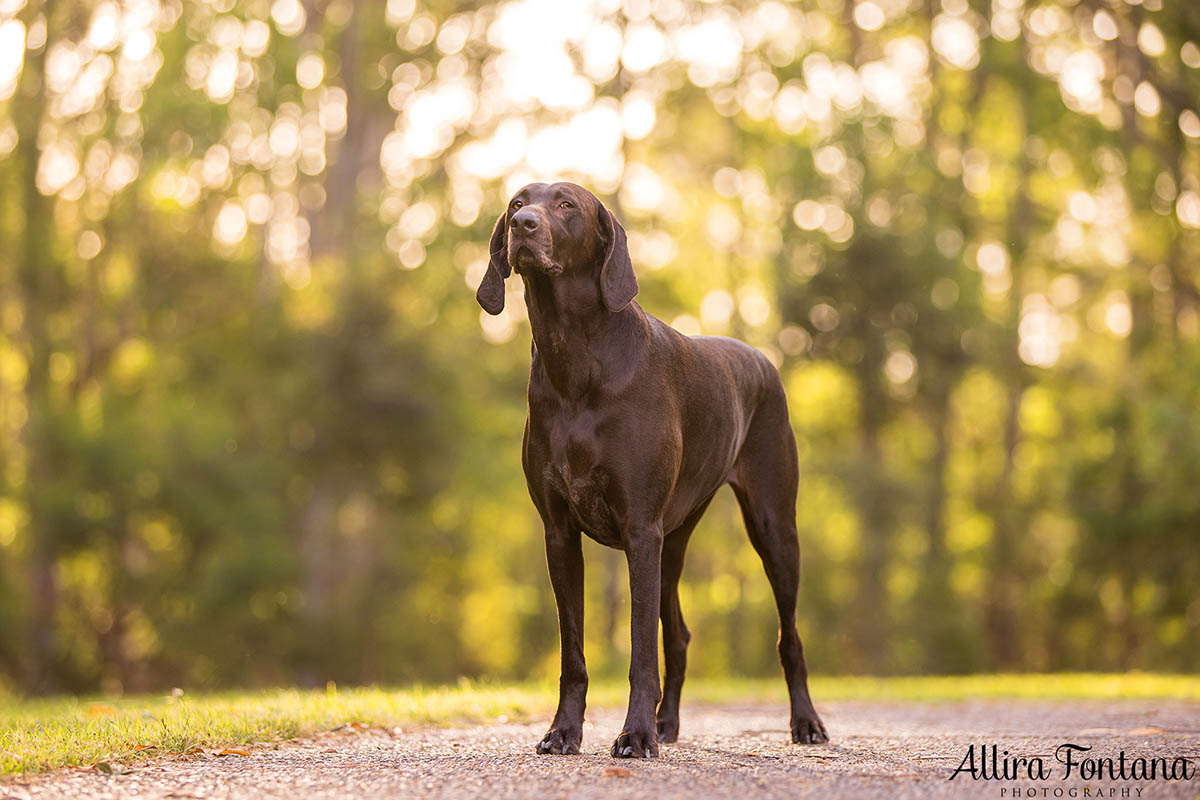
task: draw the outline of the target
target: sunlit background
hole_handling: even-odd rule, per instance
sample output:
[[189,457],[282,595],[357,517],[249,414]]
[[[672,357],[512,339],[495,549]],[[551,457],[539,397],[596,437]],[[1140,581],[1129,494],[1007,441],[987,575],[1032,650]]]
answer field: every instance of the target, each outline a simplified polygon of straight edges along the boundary
[[[782,368],[804,470],[797,512],[804,556],[800,622],[813,671],[829,674],[1195,667],[1200,648],[1200,5],[1164,0],[823,0],[721,3],[692,0],[514,0],[496,3],[323,0],[0,0],[0,687],[0,691],[116,691],[284,683],[444,681],[461,676],[542,679],[557,672],[557,632],[538,525],[518,465],[530,337],[517,279],[501,316],[484,315],[473,299],[493,222],[512,190],[532,179],[573,179],[595,190],[626,224],[644,307],[683,331],[738,335]],[[774,605],[731,498],[721,494],[694,536],[682,590],[694,675],[776,673]],[[587,654],[593,675],[623,675],[629,650],[624,556],[587,544]]]

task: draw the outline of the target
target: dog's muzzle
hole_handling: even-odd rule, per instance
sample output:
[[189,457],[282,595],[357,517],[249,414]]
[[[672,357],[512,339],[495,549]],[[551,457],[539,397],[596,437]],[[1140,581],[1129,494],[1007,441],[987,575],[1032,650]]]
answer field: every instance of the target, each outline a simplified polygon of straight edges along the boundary
[[551,276],[562,274],[563,266],[551,258],[547,244],[531,237],[518,237],[514,236],[509,238],[508,251],[508,258],[510,266],[519,273],[526,269],[535,269]]

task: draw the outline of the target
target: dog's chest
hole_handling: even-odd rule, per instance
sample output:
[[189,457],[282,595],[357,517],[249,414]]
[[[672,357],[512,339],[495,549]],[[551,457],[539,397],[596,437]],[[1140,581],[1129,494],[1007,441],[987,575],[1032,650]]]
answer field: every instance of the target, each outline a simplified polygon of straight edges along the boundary
[[620,532],[611,507],[612,469],[606,462],[607,455],[601,445],[600,429],[604,423],[599,415],[588,411],[582,411],[575,414],[559,416],[549,427],[549,458],[543,467],[543,478],[567,503],[575,517],[589,536],[599,542],[611,546],[620,546]]

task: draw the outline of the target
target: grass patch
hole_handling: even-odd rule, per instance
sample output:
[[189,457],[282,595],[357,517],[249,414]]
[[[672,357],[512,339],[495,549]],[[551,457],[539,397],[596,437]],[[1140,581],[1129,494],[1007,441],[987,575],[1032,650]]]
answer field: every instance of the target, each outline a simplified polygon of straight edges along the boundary
[[[551,714],[557,698],[554,685],[497,685],[466,683],[454,687],[368,688],[316,691],[287,689],[174,696],[139,696],[116,699],[84,698],[17,699],[0,696],[0,775],[39,772],[65,766],[90,765],[104,760],[128,763],[160,754],[185,753],[196,746],[210,749],[307,736],[351,721],[390,728],[524,719]],[[858,677],[814,678],[810,684],[817,703],[839,700],[903,701],[945,701],[975,698],[1101,699],[1164,698],[1200,701],[1200,677],[1132,673],[1116,675],[1080,674],[875,678]],[[689,680],[685,703],[786,702],[782,679],[760,680]],[[596,682],[588,694],[592,707],[622,706],[627,697],[627,686],[617,682]]]
[[1040,674],[992,674],[957,676],[933,676],[879,678],[865,677],[814,678],[811,682],[811,691],[818,705],[822,700],[941,701],[988,698],[1065,699],[1168,699],[1200,701],[1200,676],[1172,675],[1133,672],[1120,674],[1072,673]]

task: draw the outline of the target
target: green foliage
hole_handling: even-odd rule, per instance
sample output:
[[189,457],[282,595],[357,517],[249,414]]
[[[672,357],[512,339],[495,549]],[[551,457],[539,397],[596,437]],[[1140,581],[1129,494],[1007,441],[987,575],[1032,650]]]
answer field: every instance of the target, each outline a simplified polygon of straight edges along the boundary
[[[539,680],[557,672],[555,613],[519,457],[529,345],[517,280],[502,317],[482,317],[473,299],[495,215],[514,186],[530,178],[565,177],[594,187],[627,225],[644,306],[683,331],[736,335],[760,347],[783,371],[804,474],[797,511],[804,556],[800,622],[815,672],[894,673],[1094,669],[1191,669],[1200,653],[1200,416],[1200,175],[1200,26],[1188,3],[961,2],[631,3],[600,12],[579,4],[215,0],[177,3],[25,0],[0,11],[0,18],[0,338],[0,690],[81,692],[455,680],[459,675]],[[775,675],[773,602],[731,496],[720,494],[694,537],[682,589],[695,675]],[[629,651],[623,557],[588,544],[587,657],[596,676],[623,674]]]

